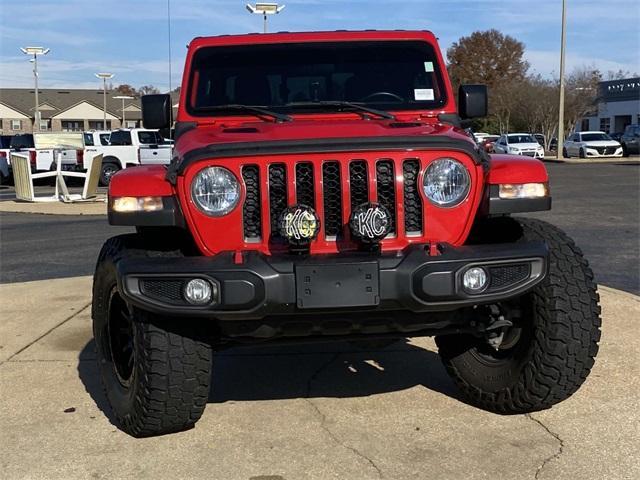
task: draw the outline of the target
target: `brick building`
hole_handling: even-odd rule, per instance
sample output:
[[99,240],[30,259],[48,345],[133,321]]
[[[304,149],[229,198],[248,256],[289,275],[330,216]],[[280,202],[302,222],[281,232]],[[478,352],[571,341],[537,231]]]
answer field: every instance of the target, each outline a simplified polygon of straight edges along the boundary
[[[103,120],[103,91],[91,89],[39,89],[40,131],[56,132],[69,131],[79,131],[95,129],[104,129]],[[34,127],[35,107],[35,89],[3,88],[0,91],[0,126],[2,135],[11,135],[21,133],[31,133]],[[134,128],[141,126],[141,110],[139,97],[125,101],[123,110],[122,100],[112,98],[123,94],[114,90],[107,91],[106,129],[114,129],[122,127]],[[121,124],[124,113],[125,125]]]

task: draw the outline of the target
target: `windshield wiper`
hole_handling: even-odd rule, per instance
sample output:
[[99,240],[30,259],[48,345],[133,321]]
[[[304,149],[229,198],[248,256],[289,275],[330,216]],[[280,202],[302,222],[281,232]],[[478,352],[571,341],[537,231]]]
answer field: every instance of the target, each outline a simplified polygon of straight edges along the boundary
[[279,122],[288,122],[293,121],[293,118],[288,115],[272,111],[261,107],[248,105],[236,104],[228,104],[224,105],[220,105],[200,107],[195,110],[204,112],[231,111],[240,111],[254,114],[256,116],[268,116],[273,118]]
[[346,101],[311,101],[307,102],[291,102],[284,105],[286,107],[306,107],[321,106],[336,107],[355,110],[361,112],[363,112],[378,116],[382,118],[395,120],[395,116],[388,112],[364,106],[359,104]]

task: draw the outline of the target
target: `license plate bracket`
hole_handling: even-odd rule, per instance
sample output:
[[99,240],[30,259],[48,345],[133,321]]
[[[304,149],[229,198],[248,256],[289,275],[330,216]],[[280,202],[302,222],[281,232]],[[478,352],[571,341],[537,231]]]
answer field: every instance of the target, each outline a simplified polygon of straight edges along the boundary
[[316,265],[302,264],[295,267],[297,306],[302,309],[321,308],[336,308],[374,306],[379,305],[379,271],[377,262],[360,262],[355,263],[321,264]]

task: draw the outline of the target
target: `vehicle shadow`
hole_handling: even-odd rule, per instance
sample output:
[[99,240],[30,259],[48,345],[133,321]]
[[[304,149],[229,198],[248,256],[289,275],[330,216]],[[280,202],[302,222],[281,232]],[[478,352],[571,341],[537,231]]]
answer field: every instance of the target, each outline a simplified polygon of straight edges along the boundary
[[[354,398],[398,391],[420,386],[453,398],[459,399],[458,393],[435,352],[416,346],[403,338],[385,348],[361,349],[348,342],[306,345],[246,347],[230,349],[217,353],[214,357],[209,403],[222,403],[230,401],[251,401],[305,398]],[[79,356],[78,374],[87,392],[113,425],[117,425],[102,388],[95,360],[95,344],[92,340],[85,345]]]

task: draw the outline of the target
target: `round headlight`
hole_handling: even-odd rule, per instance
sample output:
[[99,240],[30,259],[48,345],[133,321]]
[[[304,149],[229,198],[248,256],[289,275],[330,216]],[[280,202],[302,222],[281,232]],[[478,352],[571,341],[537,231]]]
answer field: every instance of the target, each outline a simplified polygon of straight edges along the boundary
[[467,197],[470,187],[470,176],[468,170],[459,161],[449,158],[440,158],[431,163],[427,168],[423,178],[423,189],[426,196],[430,201],[441,207],[452,207],[459,204]]
[[228,169],[221,167],[207,167],[199,172],[192,181],[191,190],[193,199],[198,208],[204,213],[211,216],[222,216],[227,214],[235,208],[240,198],[240,186],[235,176]]

